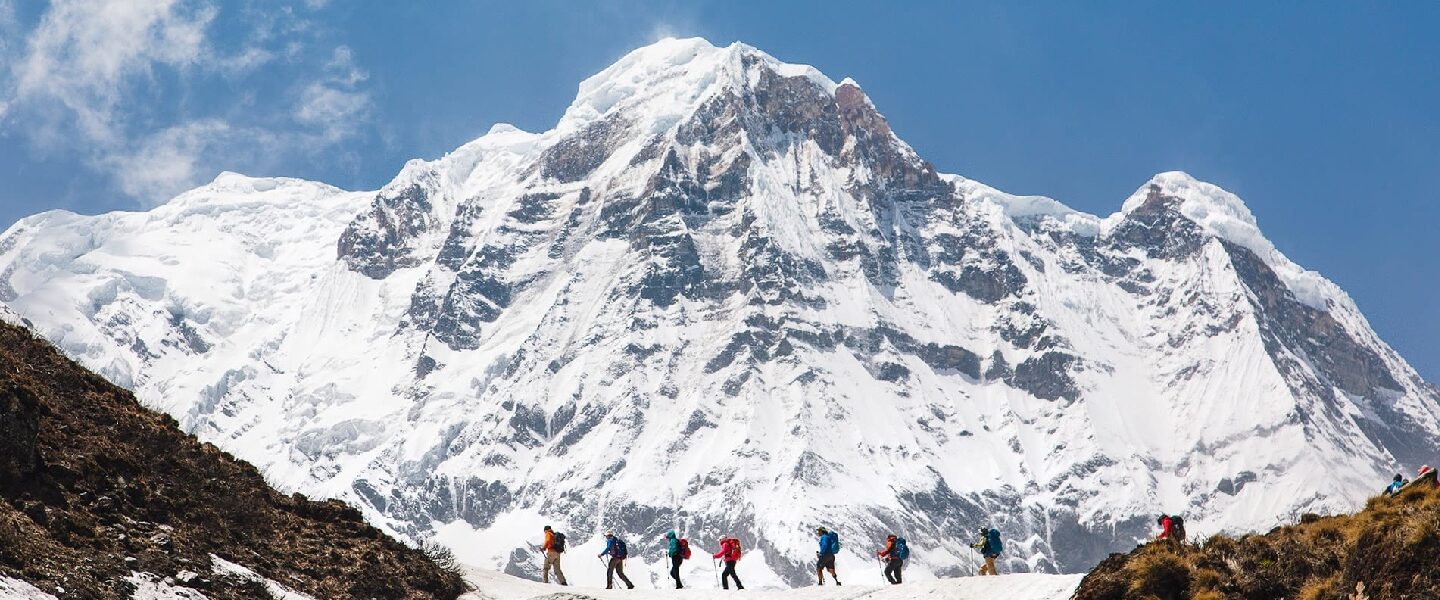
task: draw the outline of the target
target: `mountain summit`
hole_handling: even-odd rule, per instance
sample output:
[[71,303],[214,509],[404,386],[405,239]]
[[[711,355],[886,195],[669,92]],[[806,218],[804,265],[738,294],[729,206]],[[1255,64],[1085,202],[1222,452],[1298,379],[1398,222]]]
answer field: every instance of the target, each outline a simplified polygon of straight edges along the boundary
[[184,428],[254,463],[281,487],[347,500],[390,532],[449,543],[462,559],[519,574],[539,572],[523,539],[554,523],[583,551],[613,527],[642,552],[672,527],[708,548],[722,533],[739,537],[771,581],[807,582],[815,525],[829,525],[847,540],[840,567],[860,570],[871,542],[894,530],[916,549],[913,572],[949,575],[974,569],[970,532],[992,523],[1006,533],[1007,570],[1081,571],[1146,534],[1157,512],[1184,513],[1193,533],[1266,527],[1285,514],[1350,510],[1401,464],[1432,460],[1440,427],[1440,394],[1379,339],[1344,291],[1275,250],[1238,197],[1182,173],[1158,174],[1106,218],[1083,214],[1047,198],[1013,196],[959,176],[940,174],[898,138],[860,88],[736,43],[723,49],[694,39],[668,40],[635,51],[587,81],[554,130],[534,134],[503,125],[436,161],[413,161],[379,192],[345,192],[311,182],[226,175],[153,211],[84,217],[55,211],[23,220],[0,237],[0,300],[71,355],[178,419]]

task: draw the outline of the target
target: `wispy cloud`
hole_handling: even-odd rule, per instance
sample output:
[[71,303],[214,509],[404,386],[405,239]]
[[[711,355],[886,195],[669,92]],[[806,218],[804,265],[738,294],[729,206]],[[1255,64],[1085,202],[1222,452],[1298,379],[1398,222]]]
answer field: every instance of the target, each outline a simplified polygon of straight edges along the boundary
[[297,122],[311,126],[320,133],[318,143],[336,143],[351,136],[358,125],[367,118],[371,107],[370,95],[358,87],[368,79],[368,74],[355,64],[353,53],[348,47],[340,46],[334,50],[332,58],[326,65],[325,77],[304,87],[294,111],[294,117]]
[[[368,77],[348,47],[336,47],[286,94],[282,105],[255,106],[253,95],[224,95],[200,108],[188,100],[196,89],[217,76],[233,80],[265,74],[268,69],[297,68],[318,43],[315,26],[301,12],[309,8],[280,6],[230,15],[208,0],[53,0],[30,31],[22,32],[11,0],[0,0],[0,40],[24,39],[20,43],[0,41],[0,64],[10,64],[8,71],[0,72],[0,127],[19,133],[39,152],[76,157],[77,161],[112,178],[117,190],[145,204],[160,202],[222,169],[271,168],[289,158],[315,155],[360,133],[371,114],[371,99],[364,85]],[[238,48],[219,49],[214,31],[222,25],[243,40]]]

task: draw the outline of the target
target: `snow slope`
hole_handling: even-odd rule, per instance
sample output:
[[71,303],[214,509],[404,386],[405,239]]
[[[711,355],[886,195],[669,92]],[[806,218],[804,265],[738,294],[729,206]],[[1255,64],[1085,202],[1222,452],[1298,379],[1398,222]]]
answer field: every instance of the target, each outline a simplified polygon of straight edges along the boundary
[[[479,569],[467,571],[467,579],[477,591],[465,597],[477,600],[527,600],[545,598],[605,599],[622,598],[641,600],[654,599],[691,598],[695,600],[720,599],[831,600],[865,598],[897,600],[927,599],[944,600],[1068,600],[1078,585],[1082,575],[1010,574],[993,577],[963,577],[902,584],[897,586],[812,586],[793,589],[772,589],[720,590],[709,572],[687,580],[687,590],[666,589],[670,579],[652,582],[631,578],[637,587],[633,590],[604,590],[603,584],[582,586],[572,583],[570,587],[559,587]],[[575,596],[551,596],[567,592]]]
[[1440,425],[1440,395],[1376,335],[1346,293],[1270,245],[1239,197],[1180,172],[1158,174],[1103,219],[1043,197],[1016,197],[964,177],[940,174],[895,135],[860,88],[737,43],[723,48],[693,39],[668,40],[637,50],[587,81],[554,129],[534,134],[503,125],[435,161],[413,161],[378,192],[344,192],[318,183],[225,175],[152,211],[84,217],[56,211],[25,219],[0,236],[0,300],[69,353],[178,419],[185,428],[258,465],[277,486],[354,502],[376,524],[413,540],[438,539],[468,563],[534,578],[540,563],[528,546],[552,523],[583,551],[597,551],[604,529],[621,531],[635,548],[634,573],[662,573],[658,541],[672,527],[707,549],[724,533],[744,540],[756,586],[805,583],[817,524],[843,532],[842,568],[878,584],[868,556],[891,530],[910,538],[915,581],[974,571],[973,531],[993,523],[1006,533],[1006,570],[1079,572],[1148,533],[1156,512],[1185,513],[1192,534],[1264,528],[1300,512],[1337,512],[1355,507],[1396,469],[1434,460]]

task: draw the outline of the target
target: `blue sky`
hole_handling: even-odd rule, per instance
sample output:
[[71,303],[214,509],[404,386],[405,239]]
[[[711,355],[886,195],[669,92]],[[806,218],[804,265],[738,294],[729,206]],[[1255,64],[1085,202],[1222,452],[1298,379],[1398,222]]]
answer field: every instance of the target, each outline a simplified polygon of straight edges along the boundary
[[58,207],[88,213],[145,208],[222,170],[313,178],[351,189],[378,188],[410,157],[434,157],[482,134],[496,121],[542,131],[556,121],[581,81],[628,51],[663,36],[703,36],[718,44],[744,40],[786,61],[813,64],[833,78],[855,77],[902,136],[943,171],[959,173],[1016,193],[1048,195],[1089,213],[1108,214],[1153,173],[1179,168],[1245,197],[1271,240],[1296,261],[1333,279],[1352,294],[1383,336],[1433,381],[1440,381],[1440,237],[1433,234],[1440,217],[1440,3],[1280,2],[891,3],[603,0],[599,2],[470,2],[154,0],[143,2],[0,0],[0,228],[27,214]]

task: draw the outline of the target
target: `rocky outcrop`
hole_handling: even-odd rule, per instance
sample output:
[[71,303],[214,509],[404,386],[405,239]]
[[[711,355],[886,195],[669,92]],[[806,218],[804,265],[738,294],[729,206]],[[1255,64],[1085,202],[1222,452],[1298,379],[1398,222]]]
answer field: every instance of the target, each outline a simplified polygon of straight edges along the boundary
[[22,579],[65,598],[130,598],[132,573],[145,573],[217,599],[258,597],[254,582],[211,573],[212,555],[244,566],[291,589],[316,597],[454,598],[463,591],[460,578],[364,522],[358,511],[335,500],[320,502],[271,490],[255,468],[178,430],[175,420],[142,408],[130,393],[84,370],[23,329],[0,322],[0,575]]

